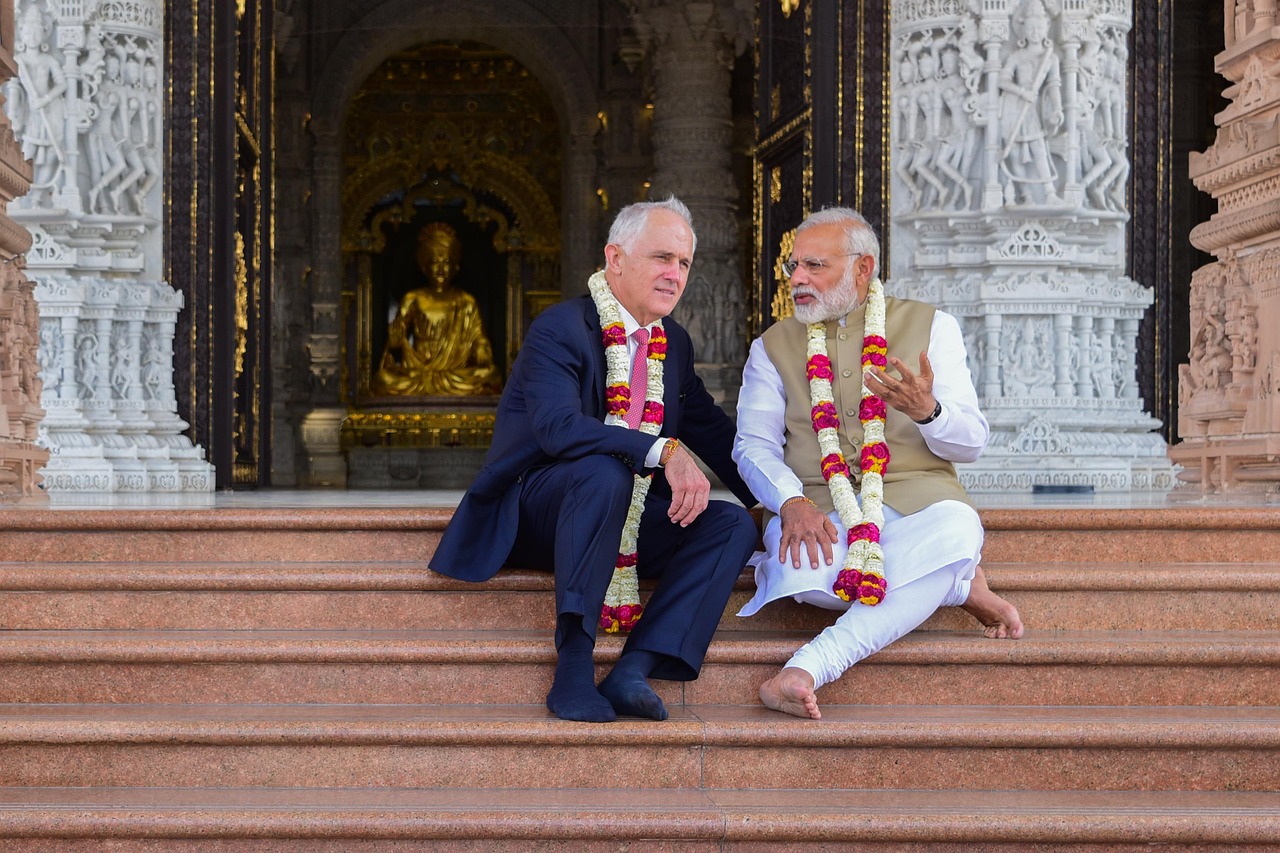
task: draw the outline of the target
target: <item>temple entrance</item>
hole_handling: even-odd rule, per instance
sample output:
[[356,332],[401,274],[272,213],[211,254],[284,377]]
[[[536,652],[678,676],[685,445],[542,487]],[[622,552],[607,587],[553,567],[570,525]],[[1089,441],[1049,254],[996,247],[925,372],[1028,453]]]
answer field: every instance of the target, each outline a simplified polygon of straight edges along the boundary
[[559,221],[552,198],[559,195],[561,161],[556,111],[540,85],[517,60],[478,42],[441,42],[414,47],[391,56],[366,81],[353,100],[346,122],[343,193],[342,396],[349,409],[341,431],[350,487],[456,488],[469,483],[489,443],[498,396],[529,322],[546,305],[559,298]]

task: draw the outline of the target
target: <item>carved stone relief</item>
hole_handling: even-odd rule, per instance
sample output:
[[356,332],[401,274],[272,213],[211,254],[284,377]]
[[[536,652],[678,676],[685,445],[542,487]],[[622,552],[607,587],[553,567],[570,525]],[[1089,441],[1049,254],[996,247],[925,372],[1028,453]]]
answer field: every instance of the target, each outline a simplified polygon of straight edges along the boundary
[[188,426],[177,417],[172,371],[174,327],[183,298],[159,278],[161,259],[163,100],[163,8],[159,0],[98,0],[52,7],[36,0],[16,0],[18,76],[6,85],[6,96],[13,107],[15,133],[35,169],[31,192],[15,204],[14,218],[32,231],[33,243],[26,257],[39,303],[38,353],[46,416],[40,427],[40,441],[52,454],[43,473],[49,493],[211,491],[215,478],[201,451],[180,433]]
[[1217,259],[1192,273],[1190,296],[1190,347],[1186,363],[1179,367],[1179,432],[1183,440],[1170,449],[1170,456],[1186,467],[1181,477],[1189,493],[1280,493],[1280,476],[1273,461],[1280,442],[1280,290],[1280,216],[1276,214],[1280,190],[1280,81],[1275,72],[1280,40],[1274,36],[1275,0],[1226,0],[1226,51],[1218,57],[1218,69],[1232,84],[1223,92],[1232,102],[1216,116],[1218,130],[1214,145],[1202,154],[1191,154],[1190,174],[1197,187],[1216,198],[1218,213],[1192,230],[1192,243]]
[[899,0],[892,5],[892,244],[890,292],[930,302],[962,319],[971,372],[993,435],[983,460],[960,468],[966,486],[978,490],[1060,485],[1092,486],[1096,490],[1172,487],[1175,478],[1154,418],[1145,414],[1136,386],[1137,335],[1152,293],[1124,276],[1128,160],[1126,80],[1132,11],[1128,0]]

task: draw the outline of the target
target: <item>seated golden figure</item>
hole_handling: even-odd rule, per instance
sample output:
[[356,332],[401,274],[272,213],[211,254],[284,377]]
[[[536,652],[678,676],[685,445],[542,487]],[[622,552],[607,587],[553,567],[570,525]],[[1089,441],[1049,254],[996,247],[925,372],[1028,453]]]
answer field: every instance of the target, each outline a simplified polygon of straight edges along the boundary
[[374,393],[408,396],[462,396],[495,394],[501,391],[501,380],[494,364],[492,346],[485,333],[475,298],[452,284],[459,270],[461,247],[455,230],[445,223],[430,223],[419,232],[416,258],[418,266],[427,277],[428,287],[409,291],[402,299],[397,313],[389,324],[387,344],[373,382]]

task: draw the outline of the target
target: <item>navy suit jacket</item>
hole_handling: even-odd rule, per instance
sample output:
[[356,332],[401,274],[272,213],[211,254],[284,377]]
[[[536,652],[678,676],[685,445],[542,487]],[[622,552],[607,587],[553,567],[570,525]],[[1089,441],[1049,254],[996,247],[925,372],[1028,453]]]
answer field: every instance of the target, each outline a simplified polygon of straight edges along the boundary
[[[656,438],[635,430],[605,425],[605,357],[598,314],[589,295],[564,301],[544,311],[532,323],[499,402],[493,440],[484,465],[463,498],[430,562],[431,570],[460,579],[480,581],[493,577],[508,559],[517,533],[519,497],[523,475],[530,469],[596,454],[613,455],[638,474]],[[664,371],[664,419],[660,435],[676,437],[703,460],[721,480],[747,507],[757,503],[730,459],[735,427],[693,371],[694,353],[688,332],[668,317],[662,322],[669,342]],[[651,492],[656,498],[671,496],[661,469],[657,469]]]

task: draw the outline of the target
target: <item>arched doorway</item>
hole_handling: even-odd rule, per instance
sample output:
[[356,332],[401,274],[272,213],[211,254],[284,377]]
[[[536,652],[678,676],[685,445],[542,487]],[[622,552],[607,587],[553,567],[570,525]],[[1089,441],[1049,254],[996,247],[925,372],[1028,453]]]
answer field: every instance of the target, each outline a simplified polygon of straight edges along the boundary
[[[476,470],[489,439],[497,395],[530,320],[547,303],[559,298],[560,221],[557,213],[562,161],[557,113],[542,85],[517,59],[499,49],[472,41],[439,41],[400,50],[381,63],[356,92],[344,122],[341,243],[343,277],[341,311],[343,338],[341,396],[349,411],[341,430],[350,486],[381,487],[464,484]],[[448,275],[433,281],[428,243],[446,233],[456,255]]]

